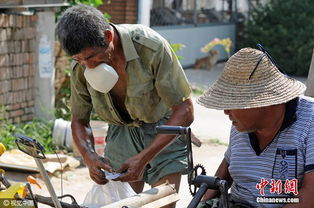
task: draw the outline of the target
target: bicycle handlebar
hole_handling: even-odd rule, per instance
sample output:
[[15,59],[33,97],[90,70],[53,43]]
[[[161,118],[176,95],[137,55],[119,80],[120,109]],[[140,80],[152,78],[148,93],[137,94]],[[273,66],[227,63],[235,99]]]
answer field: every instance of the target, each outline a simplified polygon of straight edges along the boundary
[[202,198],[208,189],[210,189],[219,190],[221,194],[221,203],[218,207],[229,208],[228,204],[227,187],[228,186],[226,180],[221,180],[218,176],[214,176],[198,175],[193,182],[195,186],[200,187],[199,189],[188,206],[188,208],[196,208]]
[[170,134],[179,135],[177,134],[183,135],[187,134],[190,130],[190,127],[174,126],[164,125],[160,125],[162,126],[157,126],[156,129],[157,133],[162,134]]

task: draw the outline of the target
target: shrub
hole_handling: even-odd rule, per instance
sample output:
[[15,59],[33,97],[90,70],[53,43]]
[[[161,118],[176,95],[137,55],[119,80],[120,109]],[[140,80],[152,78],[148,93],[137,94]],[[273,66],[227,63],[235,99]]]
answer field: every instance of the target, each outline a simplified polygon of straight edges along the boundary
[[13,135],[16,133],[24,135],[32,138],[37,140],[38,141],[44,146],[46,154],[47,153],[53,153],[55,149],[56,151],[56,146],[53,141],[52,134],[52,130],[54,121],[52,120],[48,121],[37,119],[33,119],[33,120],[26,123],[23,123],[13,124],[8,120],[1,118],[0,119],[0,142],[2,142],[8,150],[12,149],[17,148],[15,141],[16,137]]
[[274,58],[279,65],[283,67],[288,74],[301,75],[307,75],[309,68],[314,45],[314,5],[312,0],[304,0],[300,1],[292,0],[270,0],[268,3],[253,10],[251,18],[246,25],[242,35],[240,36],[239,43],[240,48],[245,47],[251,47],[256,48],[256,43],[261,43],[265,48]]

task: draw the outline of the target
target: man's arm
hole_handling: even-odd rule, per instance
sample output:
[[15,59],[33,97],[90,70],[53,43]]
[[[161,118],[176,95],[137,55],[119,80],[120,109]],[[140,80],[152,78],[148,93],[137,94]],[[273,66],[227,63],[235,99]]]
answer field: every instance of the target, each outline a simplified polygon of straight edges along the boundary
[[106,179],[104,172],[102,170],[112,171],[112,169],[110,165],[110,162],[104,158],[99,156],[95,151],[94,146],[94,140],[91,127],[90,126],[88,121],[81,120],[77,118],[77,117],[73,115],[71,124],[73,139],[81,154],[83,158],[85,163],[88,167],[90,175],[90,176],[96,183],[100,184],[104,184],[108,182]]
[[[215,174],[215,176],[217,176],[221,179],[223,179],[227,181],[229,186],[229,188],[232,183],[232,179],[229,173],[228,168],[229,165],[225,159],[223,159]],[[213,190],[211,189],[206,192],[201,201],[205,201],[216,197],[219,195],[219,190]]]
[[288,204],[283,208],[313,208],[314,206],[314,202],[313,198],[314,194],[314,172],[310,172],[304,175],[304,180],[302,186],[299,191],[299,194],[295,196],[295,197],[299,198],[300,202],[301,203],[293,204]]
[[94,140],[91,128],[89,124],[89,120],[92,109],[91,97],[87,88],[86,80],[84,76],[84,69],[77,62],[73,62],[72,66],[71,79],[71,97],[70,99],[72,115],[72,120],[71,124],[73,139],[77,146],[85,162],[89,169],[90,176],[95,182],[99,184],[103,184],[107,182],[104,174],[100,169],[110,170],[110,166],[106,165],[108,162],[103,157],[99,157],[95,152],[94,147]]
[[[124,162],[117,172],[123,172],[127,170],[126,174],[118,178],[118,180],[125,181],[137,181],[142,174],[145,166],[161,151],[172,142],[176,135],[165,135],[159,134],[148,147],[138,154],[130,158]],[[166,124],[167,125],[184,126],[188,126],[192,123],[194,119],[193,112],[193,105],[191,99],[188,99],[180,104],[172,106],[173,113]]]

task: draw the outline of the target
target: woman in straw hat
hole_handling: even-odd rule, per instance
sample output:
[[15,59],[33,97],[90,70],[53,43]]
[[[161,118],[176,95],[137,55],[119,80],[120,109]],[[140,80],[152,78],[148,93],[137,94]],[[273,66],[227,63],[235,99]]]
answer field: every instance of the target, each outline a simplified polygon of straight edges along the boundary
[[[198,103],[208,108],[223,110],[232,122],[229,146],[215,175],[228,181],[231,186],[230,204],[243,204],[237,207],[314,207],[314,201],[310,198],[314,196],[314,100],[302,95],[306,88],[304,84],[285,75],[269,54],[259,44],[260,50],[249,48],[242,49],[232,56],[226,64],[221,76],[208,90],[205,94],[198,99]],[[216,197],[220,192],[210,189],[203,198],[201,207],[207,207],[205,201]],[[283,197],[277,199],[273,197]]]

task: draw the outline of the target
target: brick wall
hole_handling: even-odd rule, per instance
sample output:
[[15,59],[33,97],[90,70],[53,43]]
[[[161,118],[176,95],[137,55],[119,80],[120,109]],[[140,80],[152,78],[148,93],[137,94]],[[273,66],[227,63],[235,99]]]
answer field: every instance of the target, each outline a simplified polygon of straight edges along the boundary
[[111,22],[115,23],[116,24],[127,24],[125,23],[132,24],[137,23],[137,13],[138,1],[136,0],[113,0],[109,1],[107,0],[103,0],[104,4],[98,8],[102,11],[106,12],[111,15]]
[[36,16],[9,15],[5,14],[0,14],[0,100],[1,112],[0,116],[7,118],[14,123],[28,121],[32,119],[34,114],[34,81],[36,56],[35,49],[35,40],[36,30],[35,25],[37,21]]

